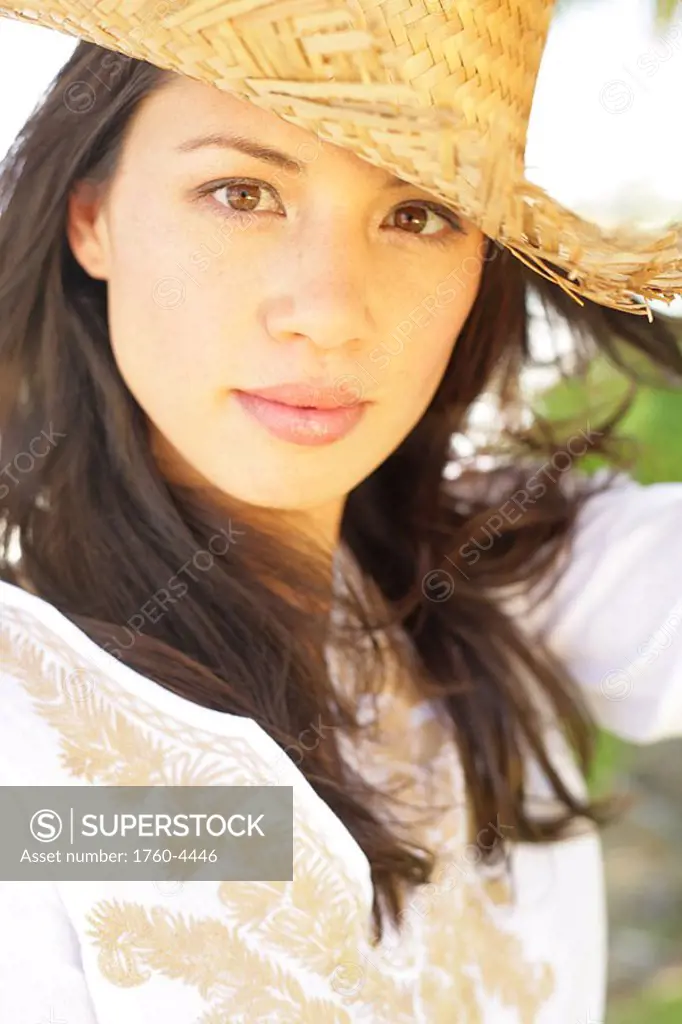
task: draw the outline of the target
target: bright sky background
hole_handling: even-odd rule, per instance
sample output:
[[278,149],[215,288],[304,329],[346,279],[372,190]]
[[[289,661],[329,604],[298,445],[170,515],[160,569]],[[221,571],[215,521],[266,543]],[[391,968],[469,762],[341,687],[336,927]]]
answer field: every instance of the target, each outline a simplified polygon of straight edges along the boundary
[[[651,13],[653,0],[575,0],[570,10],[554,19],[540,73],[530,125],[526,158],[528,176],[566,205],[609,226],[630,217],[654,225],[682,219],[682,129],[678,107],[682,93],[682,3],[669,26],[657,37]],[[76,45],[74,39],[57,32],[0,18],[0,159],[44,89]],[[664,310],[682,313],[682,298]]]

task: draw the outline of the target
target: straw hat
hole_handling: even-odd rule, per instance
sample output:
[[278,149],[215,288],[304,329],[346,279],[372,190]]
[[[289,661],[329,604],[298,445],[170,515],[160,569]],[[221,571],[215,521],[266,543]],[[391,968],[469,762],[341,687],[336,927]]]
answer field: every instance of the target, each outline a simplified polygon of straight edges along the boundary
[[567,209],[524,177],[524,151],[532,100],[555,0],[0,0],[0,15],[49,27],[224,89],[334,143],[434,194],[542,275],[554,280],[579,302],[582,295],[607,306],[651,316],[647,300],[671,301],[682,292],[682,222],[652,236],[625,227],[610,233]]

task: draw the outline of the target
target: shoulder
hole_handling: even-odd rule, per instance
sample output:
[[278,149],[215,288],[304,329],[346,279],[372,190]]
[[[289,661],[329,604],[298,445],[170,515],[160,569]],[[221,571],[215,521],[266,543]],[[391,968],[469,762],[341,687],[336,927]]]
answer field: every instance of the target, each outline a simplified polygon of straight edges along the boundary
[[[68,776],[104,784],[161,784],[173,778],[175,785],[199,784],[208,777],[210,763],[218,761],[233,785],[269,779],[279,748],[253,720],[236,715],[222,714],[183,698],[117,660],[50,603],[13,585],[0,581],[0,684],[2,699],[0,769],[3,775],[21,773],[16,784],[28,784],[27,773],[37,785],[47,763],[63,779]],[[184,752],[180,771],[176,765],[179,750]]]
[[585,481],[582,486],[585,498],[578,525],[584,535],[590,530],[604,526],[608,517],[609,530],[616,535],[629,533],[632,529],[647,524],[651,530],[658,530],[679,513],[682,502],[682,482],[673,481],[643,484],[624,473],[613,476],[606,488],[601,487],[600,473],[589,482]]

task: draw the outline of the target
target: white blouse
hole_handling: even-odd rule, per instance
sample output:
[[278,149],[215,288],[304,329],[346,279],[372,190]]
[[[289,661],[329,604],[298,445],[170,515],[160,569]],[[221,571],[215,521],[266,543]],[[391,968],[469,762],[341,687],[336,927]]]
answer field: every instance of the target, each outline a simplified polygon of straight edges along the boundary
[[[373,781],[405,779],[415,806],[447,796],[448,809],[420,832],[420,839],[439,855],[432,883],[415,891],[406,908],[400,936],[389,927],[379,947],[371,943],[372,890],[368,860],[347,829],[315,792],[295,764],[254,721],[193,704],[127,667],[96,644],[47,602],[14,586],[0,582],[0,785],[190,785],[209,777],[213,784],[294,786],[294,878],[283,882],[138,881],[0,882],[0,1020],[20,1024],[340,1024],[365,1021],[375,1024],[584,1024],[604,1021],[606,922],[600,841],[595,832],[552,845],[512,844],[512,879],[476,864],[476,849],[466,845],[466,812],[461,765],[436,702],[409,703],[394,692],[381,701],[382,744],[343,751]],[[623,479],[610,492],[590,498],[580,517],[569,567],[547,601],[531,612],[520,598],[510,598],[509,609],[530,634],[544,628],[550,646],[574,672],[600,725],[635,743],[682,735],[682,483],[641,486]],[[582,793],[585,784],[557,733],[549,735],[559,771]],[[531,793],[549,792],[535,765],[527,762]]]

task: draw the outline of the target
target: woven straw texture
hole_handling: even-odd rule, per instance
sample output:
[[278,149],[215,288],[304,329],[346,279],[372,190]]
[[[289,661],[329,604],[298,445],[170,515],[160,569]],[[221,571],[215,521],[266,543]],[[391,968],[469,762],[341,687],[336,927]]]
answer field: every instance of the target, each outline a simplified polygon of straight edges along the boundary
[[682,292],[682,222],[654,236],[623,229],[609,233],[570,211],[524,177],[524,156],[528,118],[555,0],[226,0],[0,0],[0,15],[43,25],[224,89],[334,143],[428,191],[472,221],[542,275],[555,281],[578,301],[583,296],[612,307],[651,316],[646,299],[670,301]]

